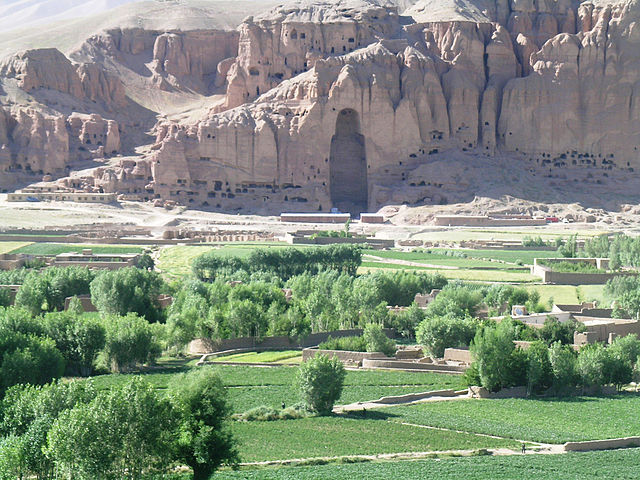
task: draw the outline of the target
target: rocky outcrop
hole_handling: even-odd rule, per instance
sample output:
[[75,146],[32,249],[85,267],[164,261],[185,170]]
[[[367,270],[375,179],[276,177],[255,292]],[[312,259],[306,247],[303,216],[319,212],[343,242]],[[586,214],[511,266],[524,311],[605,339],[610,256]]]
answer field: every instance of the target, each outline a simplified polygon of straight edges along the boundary
[[63,116],[49,116],[32,109],[24,109],[17,112],[15,116],[15,125],[9,133],[12,151],[12,167],[40,174],[51,174],[63,171],[68,162],[69,138]]
[[[136,194],[142,198],[163,197],[198,206],[271,212],[281,210],[374,209],[388,203],[438,203],[472,198],[493,177],[503,183],[542,183],[571,189],[578,182],[583,188],[606,192],[610,180],[632,175],[640,165],[640,38],[636,32],[640,13],[638,0],[595,0],[578,4],[573,0],[420,0],[402,14],[384,0],[301,0],[246,19],[234,33],[219,30],[157,31],[134,28],[113,29],[93,36],[69,60],[57,50],[33,50],[19,54],[1,64],[0,73],[44,103],[50,97],[34,94],[45,89],[60,91],[85,103],[103,102],[102,117],[64,103],[59,117],[13,106],[11,115],[0,116],[0,145],[9,145],[0,151],[0,165],[33,164],[29,166],[46,172],[76,158],[96,158],[118,152],[131,141],[130,131],[144,132],[159,113],[155,144],[146,148],[144,157],[99,169],[85,187]],[[127,80],[128,100],[122,85],[112,74]],[[63,132],[67,133],[67,159],[63,158]],[[210,94],[220,92],[226,85],[224,100]]]
[[168,33],[163,33],[156,38],[153,49],[154,70],[161,77],[165,79],[171,84],[178,87],[190,87],[206,94],[216,82],[216,77],[219,63],[228,58],[235,57],[238,49],[238,33],[213,30],[203,31]]
[[86,151],[93,152],[92,157],[103,157],[106,155],[113,155],[118,153],[120,149],[120,136],[118,124],[112,120],[104,120],[100,115],[94,114],[89,115],[74,113],[67,120],[71,136],[82,147],[82,151]]
[[[635,84],[640,77],[637,42],[629,32],[639,12],[634,2],[608,6],[583,5],[577,10],[568,2],[486,2],[483,8],[456,10],[428,0],[417,4],[406,13],[414,18],[399,31],[393,8],[386,18],[377,13],[380,6],[371,2],[355,10],[363,17],[356,24],[374,23],[381,41],[363,47],[376,36],[360,38],[354,26],[354,52],[338,55],[319,40],[323,28],[350,29],[339,14],[353,15],[354,10],[320,6],[321,2],[277,9],[262,17],[250,18],[241,25],[239,55],[228,71],[227,106],[244,103],[242,107],[210,114],[195,125],[161,125],[153,161],[156,193],[200,204],[215,202],[223,208],[237,208],[263,200],[273,207],[314,211],[336,204],[334,166],[359,156],[364,162],[351,165],[360,173],[348,180],[353,192],[363,189],[366,193],[359,204],[374,209],[388,202],[440,202],[459,197],[473,185],[456,172],[447,183],[428,179],[419,167],[430,164],[430,156],[451,149],[489,155],[509,153],[543,177],[554,176],[553,168],[586,165],[604,170],[633,168],[637,161],[638,135]],[[603,127],[600,122],[604,114],[612,120]],[[582,32],[576,33],[576,16]]]
[[400,28],[396,7],[386,6],[367,0],[343,0],[333,1],[324,0],[320,1],[309,1],[277,7],[261,15],[247,18],[239,28],[240,35],[238,56],[234,64],[229,68],[227,76],[228,84],[226,101],[222,109],[232,108],[260,96],[283,81],[312,68],[316,60],[332,55],[341,55],[366,46],[379,39],[394,37]]
[[39,89],[49,89],[68,94],[78,99],[86,99],[103,103],[111,108],[116,108],[125,104],[125,95],[123,86],[120,80],[108,74],[98,64],[85,64],[75,65],[64,55],[56,49],[36,49],[21,52],[7,59],[0,66],[0,77],[15,78],[18,82],[19,87],[28,92],[33,92]]

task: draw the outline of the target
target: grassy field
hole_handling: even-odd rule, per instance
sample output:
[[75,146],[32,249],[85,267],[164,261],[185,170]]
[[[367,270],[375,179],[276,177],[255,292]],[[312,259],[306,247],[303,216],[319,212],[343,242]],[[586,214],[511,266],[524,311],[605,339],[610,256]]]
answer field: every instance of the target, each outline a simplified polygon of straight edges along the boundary
[[423,425],[449,428],[468,432],[481,433],[523,440],[528,440],[549,443],[559,443],[640,435],[640,417],[637,413],[640,408],[640,395],[630,394],[624,394],[610,397],[573,397],[565,399],[523,399],[473,400],[450,402],[436,402],[411,406],[388,408],[383,411],[396,415],[395,420]]
[[258,248],[280,248],[289,246],[291,245],[281,242],[264,242],[258,243],[254,242],[252,243],[236,243],[224,245],[183,245],[167,247],[163,248],[160,252],[156,264],[157,268],[170,278],[178,278],[191,273],[191,263],[193,259],[202,254],[207,252],[214,251],[218,254],[224,256],[233,256],[246,257],[254,250]]
[[358,270],[358,274],[375,271],[382,268],[396,270],[417,270],[427,273],[439,273],[448,279],[484,282],[531,283],[529,282],[539,281],[539,277],[533,276],[526,272],[511,270],[492,270],[442,269],[400,265],[388,263],[368,262],[363,262],[361,267]]
[[528,285],[524,287],[530,290],[536,290],[540,295],[540,301],[546,305],[552,298],[554,303],[559,304],[574,304],[586,301],[597,300],[602,305],[607,305],[608,303],[604,294],[604,285],[584,285],[580,286],[562,285]]
[[[485,266],[491,268],[503,268],[507,269],[511,266],[498,262],[491,262],[490,260],[497,260],[514,264],[519,261],[528,264],[533,264],[533,258],[547,258],[556,257],[557,253],[553,251],[515,250],[495,250],[491,249],[487,250],[455,249],[427,249],[417,249],[417,251],[410,252],[392,251],[375,251],[371,250],[364,252],[379,257],[411,261],[414,262],[445,265],[458,266],[464,268]],[[468,255],[466,258],[446,255],[445,252]]]
[[454,449],[470,449],[500,447],[518,448],[516,442],[461,433],[441,431],[405,425],[387,421],[383,418],[375,419],[333,416],[264,422],[236,422],[233,426],[233,431],[241,444],[240,453],[243,462],[256,462],[270,460],[332,456],[378,454],[383,453],[438,451]]
[[31,244],[28,242],[0,242],[0,254],[11,253],[16,253],[14,252]]
[[85,249],[90,249],[97,254],[112,254],[135,253],[143,253],[144,247],[132,245],[94,245],[63,243],[31,243],[16,249],[10,253],[20,253],[34,255],[57,255],[63,253],[78,253]]
[[521,241],[525,236],[534,237],[540,236],[547,241],[554,241],[557,237],[562,237],[566,238],[572,235],[577,234],[579,238],[585,238],[609,233],[609,231],[580,229],[573,225],[568,224],[566,225],[556,225],[552,227],[540,227],[506,228],[502,227],[492,228],[459,228],[439,229],[418,234],[411,237],[414,238],[432,242],[458,242],[462,240],[498,240]]
[[[297,404],[301,400],[295,384],[297,368],[284,366],[280,367],[263,367],[218,365],[210,367],[217,370],[228,387],[229,395],[234,412],[240,413],[257,406],[264,405],[279,408],[283,401],[287,405]],[[375,399],[382,396],[421,392],[446,388],[459,389],[464,388],[462,376],[430,373],[375,371],[348,371],[342,395],[338,403],[343,404]],[[156,388],[164,391],[178,374],[189,370],[196,361],[188,362],[183,361],[170,363],[164,362],[162,368],[151,369],[141,374]],[[97,388],[102,389],[115,385],[121,385],[132,376],[125,374],[95,376],[93,380]]]
[[374,462],[351,464],[337,464],[263,469],[257,470],[224,471],[216,474],[215,479],[228,480],[242,479],[253,480],[328,480],[357,479],[378,480],[401,479],[478,480],[494,479],[503,480],[525,479],[546,480],[583,480],[588,478],[625,480],[638,479],[638,464],[640,460],[640,449],[626,449],[610,451],[577,453],[561,455],[492,456],[431,459],[415,461],[389,462]]
[[241,353],[217,357],[211,360],[213,362],[228,362],[251,363],[278,363],[282,362],[291,363],[300,363],[302,359],[302,352],[299,350],[292,350],[288,351],[276,351],[254,352]]

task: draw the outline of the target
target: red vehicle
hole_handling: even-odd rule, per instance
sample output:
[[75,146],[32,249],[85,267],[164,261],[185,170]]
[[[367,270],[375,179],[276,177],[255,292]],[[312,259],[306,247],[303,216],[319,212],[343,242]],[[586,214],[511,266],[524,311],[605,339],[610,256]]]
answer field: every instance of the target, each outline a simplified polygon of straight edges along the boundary
[[559,218],[554,216],[552,217],[546,217],[545,220],[549,223],[557,223],[559,222]]

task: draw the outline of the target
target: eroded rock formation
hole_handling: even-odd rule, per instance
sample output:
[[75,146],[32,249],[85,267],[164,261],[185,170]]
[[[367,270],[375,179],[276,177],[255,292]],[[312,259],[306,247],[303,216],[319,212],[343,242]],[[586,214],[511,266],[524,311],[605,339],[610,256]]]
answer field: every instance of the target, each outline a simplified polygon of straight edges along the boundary
[[[86,106],[58,115],[13,106],[0,116],[0,166],[25,163],[41,172],[64,168],[74,158],[94,158],[132,149],[131,130],[151,127],[124,114],[124,106],[142,96],[141,90],[160,90],[142,107],[173,112],[154,126],[156,141],[145,154],[101,167],[83,180],[84,187],[134,194],[143,199],[164,198],[199,207],[274,212],[281,210],[376,209],[388,203],[439,203],[468,198],[479,185],[464,176],[508,162],[538,181],[573,189],[577,180],[606,187],[614,176],[633,176],[640,165],[640,37],[637,33],[640,8],[637,0],[420,0],[403,13],[385,0],[301,0],[246,19],[236,30],[153,31],[140,28],[112,29],[89,38],[71,57],[73,62],[56,50],[26,51],[0,64],[0,74],[28,92],[51,89],[81,100],[123,106],[112,115],[91,115]],[[184,115],[178,113],[178,99],[201,94],[197,109],[184,100]],[[209,103],[210,94],[223,92],[223,100]],[[456,157],[456,167],[446,171],[446,159]]]

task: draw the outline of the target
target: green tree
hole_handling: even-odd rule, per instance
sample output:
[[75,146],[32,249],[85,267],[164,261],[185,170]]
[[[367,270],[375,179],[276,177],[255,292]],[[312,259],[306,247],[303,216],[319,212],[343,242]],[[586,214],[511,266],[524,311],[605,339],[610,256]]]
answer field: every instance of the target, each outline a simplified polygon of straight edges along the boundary
[[90,403],[77,405],[70,410],[62,412],[49,431],[46,452],[56,463],[59,473],[73,479],[139,479],[154,469],[164,470],[173,461],[172,448],[172,435],[176,427],[175,417],[168,400],[160,397],[152,386],[137,376],[120,388],[99,392]]
[[156,321],[161,319],[161,312],[157,299],[163,284],[161,277],[155,272],[151,272],[131,267],[110,271],[104,271],[93,280],[90,285],[92,302],[100,312],[108,314],[123,315],[132,312],[144,317],[150,321]]
[[171,384],[171,400],[178,417],[178,424],[175,445],[177,459],[192,468],[194,480],[207,480],[221,464],[235,465],[238,460],[236,441],[231,433],[228,423],[231,410],[228,401],[227,393],[220,378],[212,368],[205,367],[181,376]]
[[514,374],[511,370],[512,366],[510,360],[515,348],[514,342],[515,334],[513,326],[508,322],[501,322],[497,327],[487,326],[478,330],[471,345],[471,351],[474,361],[477,365],[478,371],[482,386],[491,391],[496,391],[510,384]]
[[552,386],[553,381],[553,371],[551,362],[549,356],[549,350],[547,346],[539,340],[531,343],[529,347],[526,351],[527,359],[527,391],[529,395],[540,392]]
[[568,389],[576,384],[578,378],[575,352],[568,346],[557,341],[551,345],[549,352],[549,358],[551,365],[553,376],[553,382],[552,386],[556,394],[564,392]]
[[18,385],[9,389],[0,405],[1,416],[0,429],[1,435],[14,439],[11,443],[11,449],[21,472],[25,476],[35,476],[40,479],[48,479],[54,477],[54,463],[44,452],[47,442],[47,433],[61,412],[68,410],[80,403],[89,403],[97,393],[90,382],[54,382],[44,386]]
[[151,363],[161,354],[161,348],[149,323],[145,320],[132,313],[125,316],[105,316],[106,335],[104,351],[112,371],[119,372],[128,370],[140,364]]
[[100,318],[95,314],[76,314],[68,312],[57,312],[46,314],[42,322],[45,334],[54,340],[57,347],[65,358],[67,365],[67,374],[72,375],[90,376],[93,372],[94,364],[98,355],[103,349],[105,345],[105,328]]
[[89,286],[93,279],[95,274],[87,268],[81,267],[50,267],[41,271],[31,271],[25,278],[16,296],[16,305],[27,307],[35,315],[45,311],[63,310],[65,298],[76,295],[89,294]]
[[303,397],[308,407],[321,415],[327,415],[331,413],[334,403],[340,398],[346,373],[344,367],[340,361],[335,357],[330,359],[325,355],[320,354],[301,364],[298,373],[298,384]]
[[439,358],[443,357],[446,348],[457,348],[469,346],[474,337],[476,332],[476,328],[472,321],[468,318],[462,317],[462,318],[450,313],[444,316],[438,316],[428,317],[423,321],[419,325],[416,332],[416,338],[419,343],[427,348],[427,349],[434,357]]
[[578,356],[577,369],[580,379],[581,385],[586,388],[591,388],[598,389],[604,385],[607,380],[607,369],[609,360],[608,355],[604,347],[600,344],[593,344],[583,347]]
[[379,324],[375,323],[370,323],[365,326],[363,333],[363,337],[366,343],[366,348],[368,352],[381,352],[388,356],[394,356],[396,351],[396,343],[392,339],[388,338]]
[[10,306],[12,302],[12,298],[11,291],[9,288],[0,287],[0,307],[8,307]]

